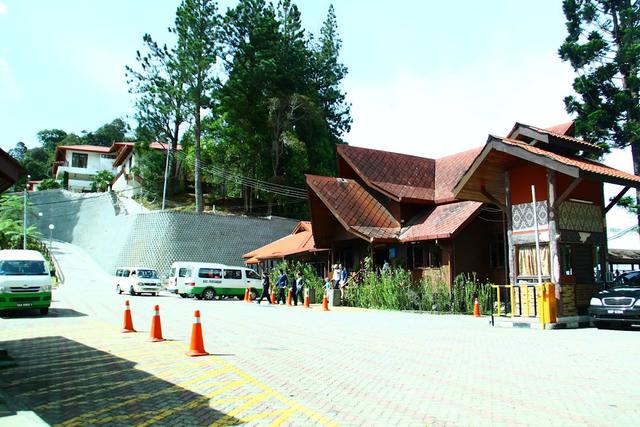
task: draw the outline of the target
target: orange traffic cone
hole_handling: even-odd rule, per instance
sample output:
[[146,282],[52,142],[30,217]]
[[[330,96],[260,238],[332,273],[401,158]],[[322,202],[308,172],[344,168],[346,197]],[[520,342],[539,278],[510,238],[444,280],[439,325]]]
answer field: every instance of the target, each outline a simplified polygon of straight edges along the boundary
[[306,291],[305,289],[304,307],[307,308],[311,308],[310,306],[310,302],[309,291],[308,288]]
[[124,319],[124,323],[123,330],[120,332],[127,333],[132,332],[136,332],[133,326],[131,313],[130,309],[130,305],[128,300],[126,300],[125,305]]
[[189,350],[186,353],[186,355],[194,357],[195,356],[201,356],[210,355],[205,350],[203,340],[201,323],[200,322],[200,311],[196,310],[194,314],[195,318],[192,326],[192,330]]
[[273,288],[271,291],[270,297],[272,305],[273,304],[277,303],[276,302],[276,298],[275,291]]
[[330,311],[328,307],[328,300],[326,290],[323,295],[323,299],[322,303],[323,311]]
[[148,341],[155,342],[160,342],[165,340],[162,336],[161,322],[159,312],[159,305],[155,305],[154,310],[154,315],[152,319],[150,332],[150,336]]
[[288,292],[287,301],[287,305],[291,306],[292,304],[292,292],[290,289]]
[[481,317],[480,309],[478,300],[476,297],[474,304],[474,309],[473,313],[474,317]]
[[244,302],[248,302],[249,289],[247,288],[245,288]]

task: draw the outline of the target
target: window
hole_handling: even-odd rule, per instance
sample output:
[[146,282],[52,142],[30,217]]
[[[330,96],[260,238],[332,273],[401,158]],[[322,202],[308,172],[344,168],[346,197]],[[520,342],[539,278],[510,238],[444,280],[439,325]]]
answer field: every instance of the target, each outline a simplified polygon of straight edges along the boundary
[[424,266],[423,248],[421,244],[410,244],[407,249],[407,267],[410,269],[422,267]]
[[242,279],[242,277],[241,270],[224,270],[224,278],[227,279]]
[[560,244],[560,261],[561,275],[568,276],[573,276],[572,253],[572,249],[570,245],[566,244]]
[[[536,246],[517,246],[518,270],[518,276],[531,277],[537,277],[538,273],[537,268]],[[540,245],[541,275],[549,277],[550,275],[550,264],[549,245]]]
[[199,270],[198,277],[201,278],[211,278],[220,279],[221,277],[222,270],[218,268],[200,268]]
[[260,277],[255,271],[251,270],[244,270],[246,271],[246,275],[248,279],[260,279]]
[[129,277],[130,275],[130,271],[128,270],[123,270],[122,273],[122,277]]
[[156,279],[158,278],[157,274],[155,270],[138,270],[137,274],[139,278],[150,279]]
[[192,272],[191,269],[192,268],[180,268],[178,273],[178,277],[190,277]]
[[72,153],[72,167],[83,168],[87,168],[88,156],[88,154],[84,153]]
[[429,251],[428,256],[429,254],[428,266],[434,268],[442,267],[441,266],[441,261],[442,257],[441,250],[440,246],[434,243],[429,246]]
[[43,261],[32,261],[10,260],[5,261],[0,261],[0,275],[48,275]]

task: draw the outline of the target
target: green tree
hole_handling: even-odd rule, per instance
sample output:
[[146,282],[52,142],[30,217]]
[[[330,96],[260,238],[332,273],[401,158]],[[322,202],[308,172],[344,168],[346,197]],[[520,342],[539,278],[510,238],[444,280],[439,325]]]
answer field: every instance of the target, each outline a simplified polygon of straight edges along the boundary
[[67,137],[67,133],[65,131],[58,129],[45,129],[37,133],[37,138],[41,145],[41,147],[49,153],[53,154],[55,151],[57,146]]
[[52,154],[42,147],[38,147],[27,150],[21,162],[22,165],[26,171],[27,175],[30,175],[32,180],[41,180],[50,176],[52,167],[52,161],[53,157]]
[[18,142],[14,148],[9,150],[8,153],[10,155],[15,159],[20,162],[23,160],[28,150],[27,146],[22,142]]
[[212,0],[183,0],[176,12],[175,27],[170,30],[177,35],[177,45],[175,49],[175,64],[171,66],[179,69],[182,76],[185,76],[185,85],[189,109],[194,121],[194,151],[195,155],[194,176],[194,182],[196,202],[196,212],[200,213],[204,210],[201,175],[201,140],[202,130],[201,115],[203,109],[211,109],[213,102],[212,97],[214,89],[218,86],[218,81],[213,72],[220,48],[218,40],[219,32],[219,19],[216,2]]
[[81,138],[83,144],[102,146],[110,146],[115,142],[129,140],[128,135],[131,129],[129,125],[124,120],[117,118],[111,122],[103,125],[93,132],[83,132],[84,134]]
[[62,184],[54,179],[50,178],[44,178],[38,186],[38,191],[53,189],[58,189],[62,188]]
[[[631,147],[635,174],[640,175],[640,106],[638,100],[640,85],[638,73],[640,62],[640,2],[633,0],[563,0],[563,6],[568,34],[559,51],[561,59],[569,62],[578,75],[572,85],[577,95],[567,96],[564,101],[568,112],[575,114],[576,133],[588,140],[598,144],[605,149]],[[640,200],[640,193],[636,193],[636,205]],[[640,214],[637,221],[640,225]]]
[[136,144],[134,149],[137,156],[137,165],[132,169],[132,173],[138,176],[142,179],[142,187],[146,195],[155,198],[162,196],[164,172],[165,170],[165,156],[163,152],[149,148],[148,143],[142,142]]
[[107,170],[101,170],[97,172],[92,181],[92,191],[103,192],[107,191],[114,179],[114,175]]
[[[4,195],[0,197],[0,249],[14,249],[23,248],[23,210],[24,208],[22,196],[12,195]],[[27,248],[32,249],[37,249],[38,241],[41,237],[34,224],[26,228],[27,238]],[[34,215],[32,206],[28,202],[27,209],[27,215]]]

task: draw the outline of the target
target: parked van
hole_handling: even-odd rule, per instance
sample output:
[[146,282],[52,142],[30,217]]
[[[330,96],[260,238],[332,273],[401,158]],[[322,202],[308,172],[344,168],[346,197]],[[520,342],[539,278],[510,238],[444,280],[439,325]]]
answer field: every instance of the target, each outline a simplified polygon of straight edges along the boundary
[[240,299],[244,296],[245,288],[250,288],[255,297],[258,290],[261,286],[261,280],[259,275],[254,271],[245,267],[229,266],[220,264],[192,263],[191,274],[184,279],[184,284],[179,282],[178,293],[182,296],[193,296],[199,299],[211,300],[216,297],[227,296],[235,296]]
[[[177,294],[178,292],[179,285],[184,283],[186,277],[190,277],[193,263],[185,262],[174,262],[171,267],[170,272],[168,279],[167,291],[171,293]],[[183,292],[182,297],[187,297]]]
[[40,252],[32,250],[0,250],[0,310],[23,310],[38,309],[42,315],[47,314],[51,303],[51,274],[45,258]]
[[116,292],[120,294],[126,291],[133,296],[140,294],[146,293],[157,296],[161,289],[161,281],[157,272],[155,269],[140,267],[118,267],[115,272],[114,281],[116,288]]

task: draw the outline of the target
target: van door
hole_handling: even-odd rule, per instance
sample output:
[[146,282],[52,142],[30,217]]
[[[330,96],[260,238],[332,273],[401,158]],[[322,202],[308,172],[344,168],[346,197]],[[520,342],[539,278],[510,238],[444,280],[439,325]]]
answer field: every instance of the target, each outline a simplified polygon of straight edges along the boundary
[[245,282],[246,282],[245,286],[257,289],[261,289],[261,278],[259,274],[253,270],[249,269],[245,269],[244,271],[245,277]]
[[240,269],[225,268],[223,272],[224,294],[230,296],[235,296],[242,295],[244,291],[245,287],[242,278],[242,270]]

